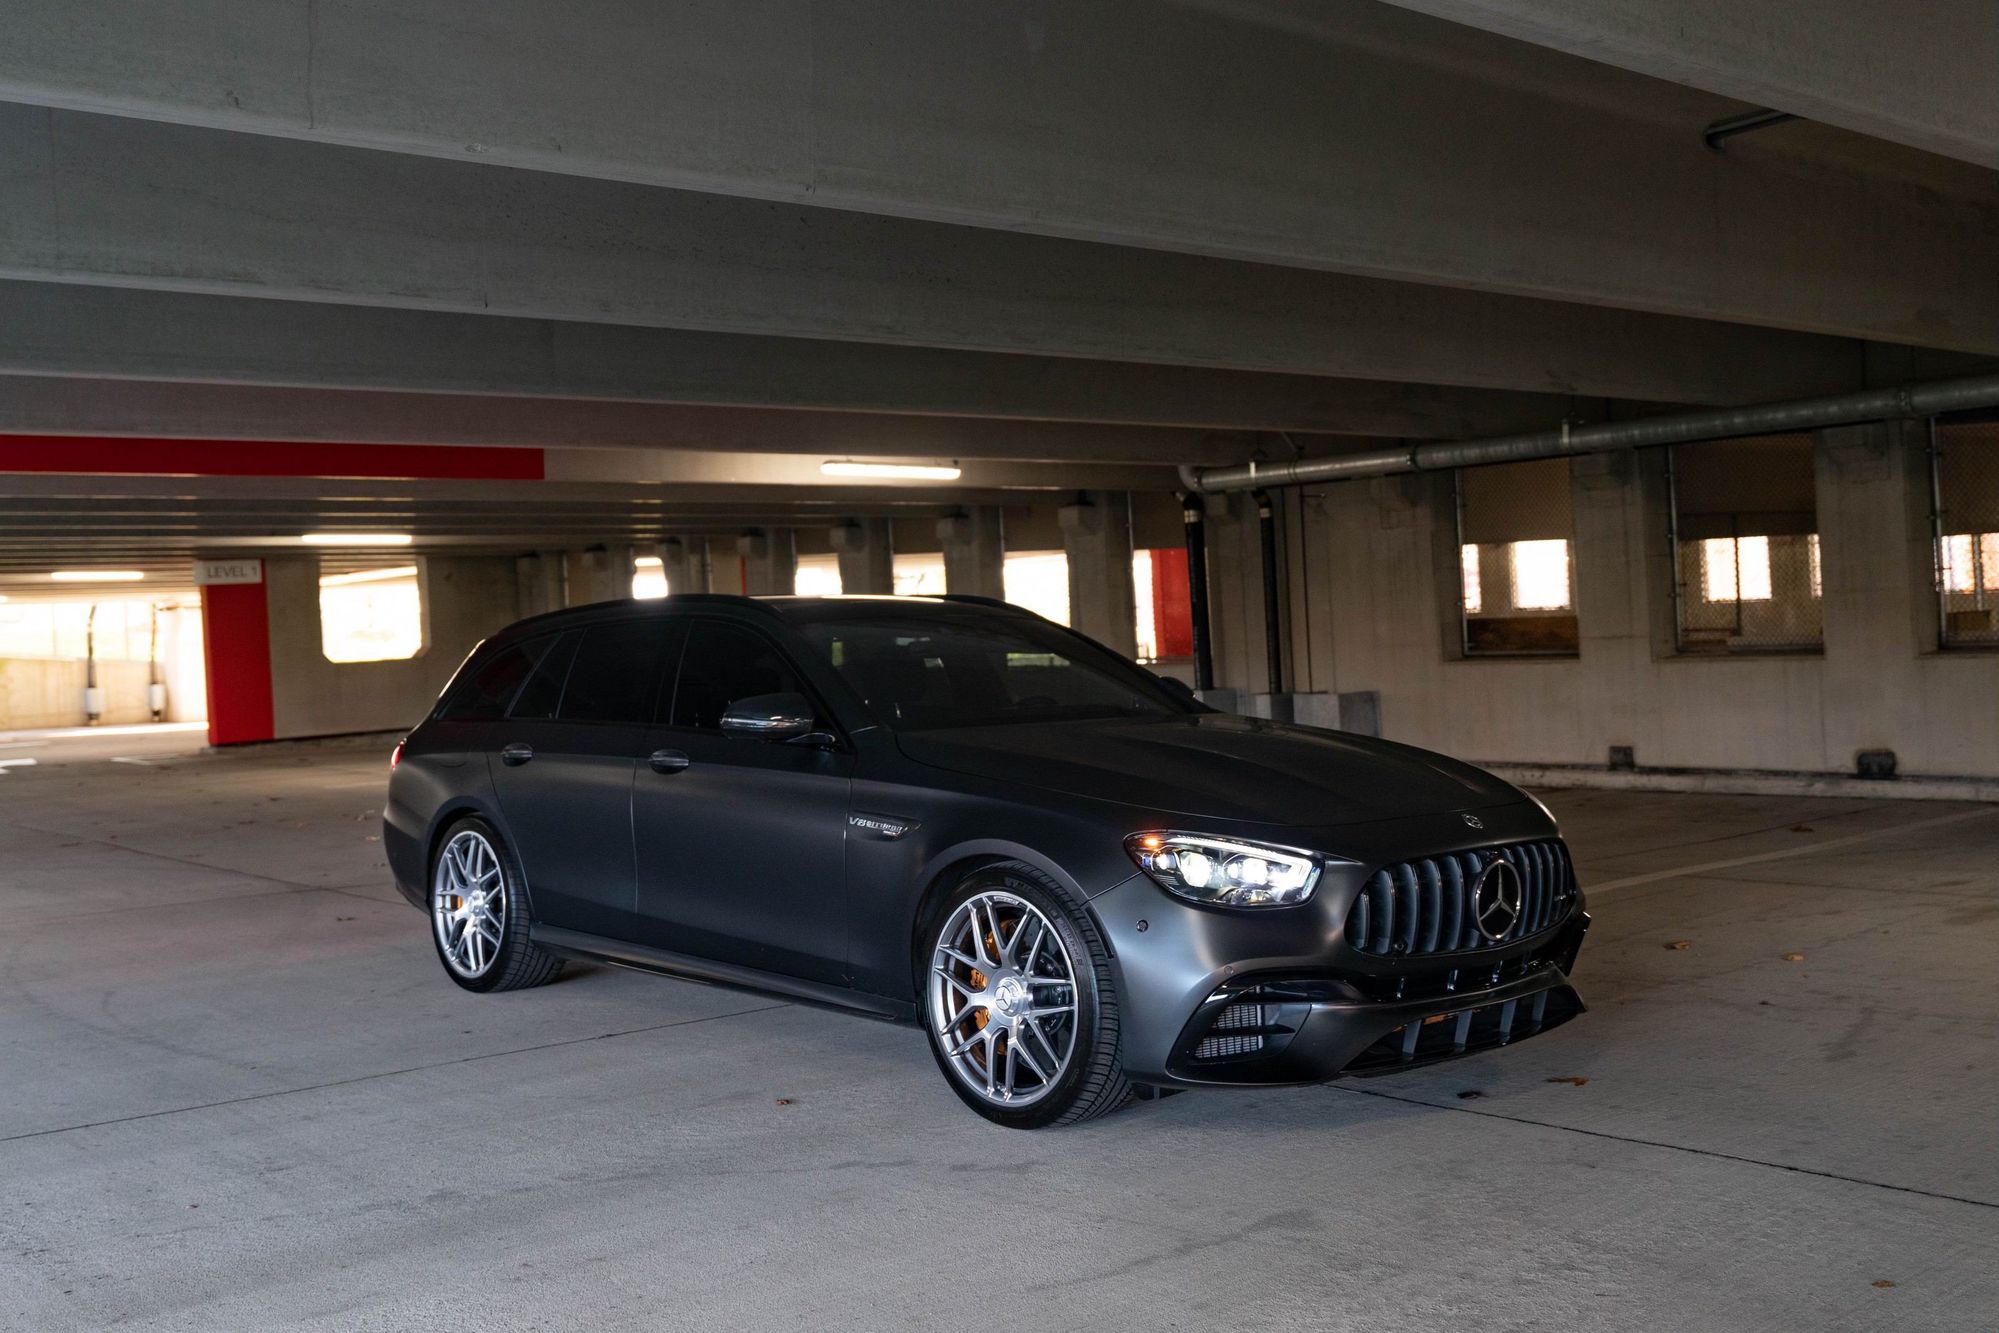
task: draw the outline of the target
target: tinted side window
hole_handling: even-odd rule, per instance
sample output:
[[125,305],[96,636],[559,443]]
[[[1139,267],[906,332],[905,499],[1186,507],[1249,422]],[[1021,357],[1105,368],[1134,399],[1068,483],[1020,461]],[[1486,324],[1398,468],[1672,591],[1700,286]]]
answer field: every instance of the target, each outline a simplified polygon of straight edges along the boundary
[[652,718],[660,646],[664,628],[660,621],[639,621],[593,626],[584,630],[568,674],[557,716],[564,721],[646,722]]
[[508,714],[512,720],[545,720],[554,718],[563,691],[563,687],[580,634],[572,630],[558,637],[552,636],[542,642],[554,646],[543,651]]
[[475,666],[457,686],[439,711],[438,716],[446,720],[489,720],[501,718],[533,667],[538,656],[548,646],[549,640],[544,639],[505,647]]
[[749,629],[717,621],[698,621],[691,627],[672,703],[670,725],[719,732],[722,715],[730,702],[751,696],[782,692],[807,693],[801,679],[773,644]]

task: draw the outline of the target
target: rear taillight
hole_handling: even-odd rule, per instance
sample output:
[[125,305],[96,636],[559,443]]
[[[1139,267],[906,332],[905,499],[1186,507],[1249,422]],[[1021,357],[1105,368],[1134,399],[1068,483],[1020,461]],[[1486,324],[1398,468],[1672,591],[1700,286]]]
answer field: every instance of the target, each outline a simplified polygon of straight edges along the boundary
[[390,763],[392,771],[399,765],[403,756],[405,741],[399,741],[392,752]]

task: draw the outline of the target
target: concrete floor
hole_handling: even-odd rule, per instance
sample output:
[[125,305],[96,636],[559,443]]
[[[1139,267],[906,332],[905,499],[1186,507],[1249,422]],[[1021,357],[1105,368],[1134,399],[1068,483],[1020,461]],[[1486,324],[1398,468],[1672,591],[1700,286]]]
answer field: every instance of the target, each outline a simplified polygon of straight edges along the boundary
[[985,1127],[943,1087],[919,1034],[751,996],[608,970],[584,970],[545,990],[481,999],[441,977],[420,918],[387,885],[377,827],[386,747],[343,742],[214,756],[184,753],[199,737],[137,755],[55,747],[0,780],[0,1326],[22,1328],[353,1329],[622,1327],[1262,1329],[1992,1329],[1999,1324],[1999,807],[1607,792],[1551,793],[1578,852],[1597,923],[1578,976],[1592,1013],[1523,1047],[1383,1080],[1269,1093],[1184,1095],[1074,1130],[1028,1136]]

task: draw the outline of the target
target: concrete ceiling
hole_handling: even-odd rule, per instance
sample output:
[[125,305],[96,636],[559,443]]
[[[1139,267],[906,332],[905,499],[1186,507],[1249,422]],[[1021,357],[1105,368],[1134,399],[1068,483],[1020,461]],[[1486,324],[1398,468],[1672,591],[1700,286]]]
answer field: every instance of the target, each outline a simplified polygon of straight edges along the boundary
[[[301,524],[407,526],[437,545],[526,548],[1053,497],[1071,488],[1172,486],[1174,465],[1346,451],[1386,438],[1460,439],[1659,410],[1790,397],[1968,368],[1999,356],[1999,183],[1990,79],[1933,76],[1999,64],[1994,21],[1964,0],[1917,24],[1843,0],[1761,22],[1711,0],[1584,5],[1565,0],[1228,0],[899,4],[884,0],[748,0],[740,4],[249,0],[6,0],[0,12],[0,433],[49,437],[34,474],[0,478],[0,587],[63,560],[166,560],[292,534]],[[107,475],[63,464],[64,437],[244,440],[272,450],[341,442],[546,448],[542,481],[316,483]],[[845,456],[959,461],[966,475],[947,487],[839,487],[815,474],[820,459]],[[1814,117],[1707,150],[1699,132],[1747,99]]]

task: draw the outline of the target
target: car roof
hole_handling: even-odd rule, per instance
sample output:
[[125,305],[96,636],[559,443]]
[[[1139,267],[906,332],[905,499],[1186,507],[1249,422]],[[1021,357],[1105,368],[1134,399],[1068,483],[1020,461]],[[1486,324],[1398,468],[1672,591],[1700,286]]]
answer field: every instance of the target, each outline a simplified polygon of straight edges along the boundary
[[549,631],[600,620],[628,618],[636,614],[665,614],[698,610],[747,612],[752,616],[775,616],[790,620],[813,620],[863,617],[888,609],[903,615],[941,614],[974,608],[1031,617],[1033,613],[996,599],[964,595],[918,596],[875,594],[820,596],[777,595],[755,597],[729,594],[689,593],[656,598],[610,600],[554,610],[519,620],[494,637],[512,639],[521,635]]

